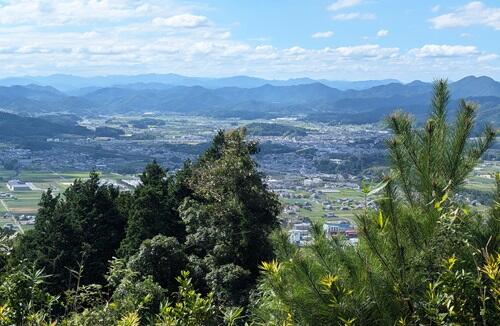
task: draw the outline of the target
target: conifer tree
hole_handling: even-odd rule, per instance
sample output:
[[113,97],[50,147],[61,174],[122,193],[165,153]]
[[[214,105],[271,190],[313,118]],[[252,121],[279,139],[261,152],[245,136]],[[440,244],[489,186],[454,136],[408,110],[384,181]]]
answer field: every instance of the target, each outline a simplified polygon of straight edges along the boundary
[[140,178],[142,184],[136,188],[129,202],[128,211],[128,218],[126,230],[126,236],[121,244],[120,251],[120,256],[129,257],[137,251],[144,240],[150,239],[159,234],[167,236],[172,236],[182,241],[184,234],[184,228],[178,214],[177,209],[180,200],[177,195],[178,189],[177,183],[172,177],[168,177],[166,171],[157,163],[154,161],[148,164]]
[[[51,282],[50,291],[54,293],[73,287],[78,282],[82,284],[103,283],[109,260],[115,255],[124,233],[124,218],[120,215],[116,203],[119,194],[118,190],[110,185],[101,185],[98,173],[92,172],[89,179],[85,181],[78,179],[64,192],[64,196],[53,196],[51,189],[43,195],[40,203],[40,207],[34,230],[28,232],[20,238],[19,243],[15,248],[14,256],[19,261],[25,259],[35,264],[51,276],[49,280]],[[75,274],[71,271],[77,271],[81,265],[83,269],[79,280],[74,279]]]
[[378,209],[374,211],[367,209],[357,216],[359,244],[353,248],[342,236],[327,238],[320,224],[313,227],[314,242],[304,248],[297,248],[289,243],[287,235],[283,233],[276,236],[276,252],[279,260],[261,264],[265,277],[260,284],[260,296],[254,309],[257,324],[269,325],[268,321],[292,325],[349,325],[478,324],[491,325],[499,318],[499,305],[494,293],[499,288],[491,270],[499,269],[494,257],[499,252],[497,205],[488,216],[472,212],[462,203],[456,202],[454,196],[487,149],[491,146],[495,138],[493,127],[487,126],[479,137],[473,138],[476,106],[461,100],[454,122],[449,122],[447,112],[449,94],[446,81],[440,80],[435,83],[430,116],[422,129],[416,127],[408,115],[398,112],[388,117],[388,124],[394,135],[387,141],[391,163],[391,171],[374,190],[363,186],[364,195],[377,195]]
[[434,83],[434,92],[431,105],[431,113],[423,129],[415,129],[410,115],[400,112],[396,112],[387,119],[389,127],[393,133],[393,137],[388,141],[389,154],[392,162],[393,178],[399,188],[404,195],[404,199],[412,206],[431,207],[431,201],[441,198],[446,192],[451,193],[464,183],[465,179],[477,164],[479,160],[495,139],[495,132],[491,126],[486,126],[481,136],[472,140],[474,130],[477,105],[461,99],[454,123],[448,123],[448,107],[450,96],[446,80],[439,80]]
[[185,246],[190,252],[191,265],[193,270],[193,277],[207,288],[213,291],[218,302],[230,305],[241,305],[246,303],[249,290],[254,286],[258,271],[259,262],[272,257],[272,248],[267,236],[277,227],[277,216],[280,211],[280,204],[276,196],[268,190],[263,181],[263,177],[251,156],[257,152],[257,143],[245,141],[245,131],[241,129],[225,133],[221,131],[215,137],[211,146],[194,165],[187,181],[193,194],[180,208],[182,218],[186,225],[187,235]]

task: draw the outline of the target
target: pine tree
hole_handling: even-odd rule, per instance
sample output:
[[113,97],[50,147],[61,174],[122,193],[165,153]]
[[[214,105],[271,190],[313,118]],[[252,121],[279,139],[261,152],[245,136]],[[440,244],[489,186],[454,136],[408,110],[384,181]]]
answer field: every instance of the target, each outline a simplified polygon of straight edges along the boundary
[[392,163],[393,177],[407,202],[412,206],[431,207],[432,200],[442,198],[446,192],[451,193],[464,183],[465,179],[476,165],[484,153],[492,144],[495,138],[495,132],[491,126],[485,126],[482,136],[470,141],[473,136],[477,105],[461,100],[454,123],[448,125],[448,105],[450,96],[446,80],[438,80],[434,85],[434,94],[432,99],[431,114],[422,130],[415,129],[410,115],[400,112],[393,113],[388,119],[388,124],[393,133],[393,137],[388,142],[389,153]]
[[313,227],[314,242],[304,248],[296,248],[289,243],[287,235],[283,233],[276,236],[276,252],[279,260],[261,264],[265,277],[260,285],[260,296],[254,308],[257,323],[268,325],[267,320],[282,324],[313,325],[465,324],[489,324],[498,319],[498,313],[494,294],[496,284],[477,271],[484,270],[491,271],[495,260],[492,255],[500,250],[498,246],[498,220],[496,207],[489,216],[471,212],[462,203],[456,202],[454,196],[487,149],[492,145],[496,135],[493,128],[487,126],[480,137],[473,138],[476,106],[461,100],[455,120],[450,124],[447,114],[449,94],[446,81],[440,80],[435,83],[431,114],[422,129],[416,128],[409,115],[398,112],[389,117],[388,124],[394,135],[387,141],[392,171],[372,191],[366,186],[362,188],[366,196],[377,195],[378,209],[374,211],[367,209],[357,216],[359,244],[353,248],[343,237],[326,238],[320,224]]

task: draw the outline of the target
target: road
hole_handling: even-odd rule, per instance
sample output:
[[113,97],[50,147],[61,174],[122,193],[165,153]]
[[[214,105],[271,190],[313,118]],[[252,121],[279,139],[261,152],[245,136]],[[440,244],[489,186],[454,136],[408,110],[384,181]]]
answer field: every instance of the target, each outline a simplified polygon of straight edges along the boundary
[[[20,233],[23,234],[24,234],[24,230],[18,220],[14,218],[15,217],[11,214],[9,214],[14,225],[18,228]],[[10,210],[2,198],[0,201],[0,202],[7,212],[10,213]]]

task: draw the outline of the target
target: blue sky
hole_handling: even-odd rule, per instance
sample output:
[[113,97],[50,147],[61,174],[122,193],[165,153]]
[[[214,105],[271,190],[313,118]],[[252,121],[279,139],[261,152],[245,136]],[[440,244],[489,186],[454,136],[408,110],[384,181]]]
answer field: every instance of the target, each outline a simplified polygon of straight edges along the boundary
[[390,0],[207,0],[203,1],[157,0],[0,0],[0,72],[1,76],[42,75],[57,73],[89,75],[156,73],[175,73],[197,76],[213,76],[248,75],[279,79],[299,77],[357,80],[392,78],[408,81],[416,79],[429,80],[439,77],[457,79],[470,74],[491,76],[500,80],[500,1],[426,0],[412,1]]

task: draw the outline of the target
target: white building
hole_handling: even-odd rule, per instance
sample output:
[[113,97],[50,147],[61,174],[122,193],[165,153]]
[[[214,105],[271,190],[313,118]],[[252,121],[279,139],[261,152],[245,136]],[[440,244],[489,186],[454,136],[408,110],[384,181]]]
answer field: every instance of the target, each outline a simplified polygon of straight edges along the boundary
[[11,180],[7,182],[7,188],[11,191],[26,191],[31,190],[31,187],[26,183],[19,180]]

